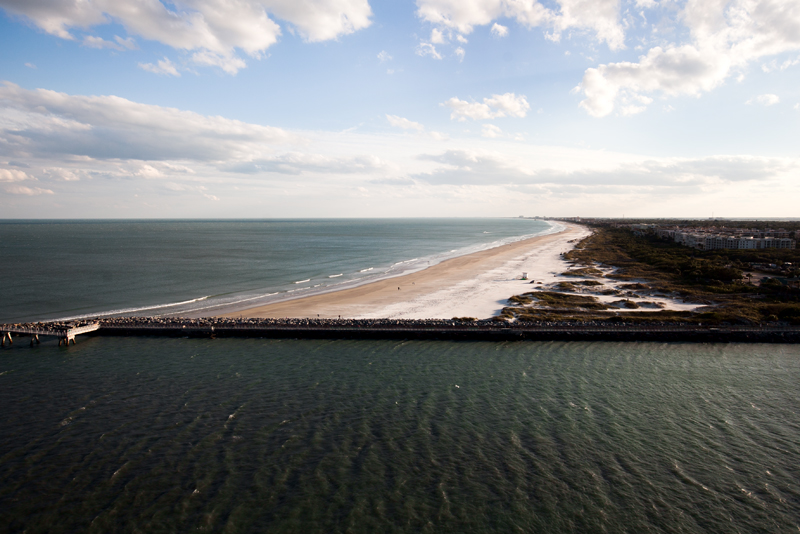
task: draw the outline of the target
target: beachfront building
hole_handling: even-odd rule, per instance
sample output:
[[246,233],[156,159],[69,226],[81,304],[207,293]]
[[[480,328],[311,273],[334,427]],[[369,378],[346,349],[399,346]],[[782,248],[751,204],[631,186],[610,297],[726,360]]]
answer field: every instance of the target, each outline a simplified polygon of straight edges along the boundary
[[765,249],[796,249],[796,241],[787,237],[755,237],[751,235],[733,234],[709,233],[692,229],[676,230],[659,235],[663,237],[671,237],[676,243],[701,250],[730,249],[754,250]]

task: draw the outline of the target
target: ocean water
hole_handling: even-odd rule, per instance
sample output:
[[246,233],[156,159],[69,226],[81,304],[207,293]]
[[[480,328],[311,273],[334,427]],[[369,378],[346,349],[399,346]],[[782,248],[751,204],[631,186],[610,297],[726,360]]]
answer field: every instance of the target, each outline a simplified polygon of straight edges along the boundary
[[[491,532],[604,533],[798,532],[800,523],[800,346],[666,343],[517,343],[118,338],[80,336],[77,345],[59,348],[51,338],[32,348],[24,337],[0,350],[0,533],[122,532],[435,533]],[[101,313],[192,314],[212,313],[415,270],[453,256],[554,229],[545,222],[512,219],[309,221],[159,221],[0,222],[0,322],[79,316]]]
[[119,338],[85,337],[67,349],[47,340],[34,349],[20,342],[0,352],[0,532],[141,532],[414,533],[418,532],[677,533],[797,532],[800,527],[800,347],[793,345],[713,345],[625,343],[488,343]]
[[0,305],[0,323],[116,314],[139,315],[214,315],[302,295],[354,285],[418,270],[443,260],[526,237],[555,231],[558,226],[541,220],[499,219],[269,220],[257,221],[0,221],[0,280],[4,280]]

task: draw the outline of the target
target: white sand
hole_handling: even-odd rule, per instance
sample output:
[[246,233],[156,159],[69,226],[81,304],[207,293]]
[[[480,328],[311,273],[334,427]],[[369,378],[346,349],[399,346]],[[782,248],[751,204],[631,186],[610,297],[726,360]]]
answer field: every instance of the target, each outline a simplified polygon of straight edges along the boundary
[[[558,234],[554,240],[537,243],[515,257],[479,274],[473,278],[454,282],[432,293],[379,308],[357,317],[360,318],[393,318],[412,319],[466,317],[485,318],[493,317],[508,305],[507,298],[531,291],[537,286],[530,281],[548,284],[563,279],[558,275],[570,265],[561,258],[561,253],[571,250],[575,243],[592,233],[587,227],[571,225],[572,232]],[[527,273],[528,280],[521,280],[522,273]]]
[[[595,296],[604,304],[626,299],[643,304],[642,311],[659,307],[643,303],[659,303],[660,309],[693,310],[702,305],[693,303],[685,303],[670,297],[654,297],[646,291],[635,293],[626,290],[623,295],[598,295],[598,289],[617,289],[620,285],[633,283],[605,278],[595,278],[604,285],[600,287],[579,287],[572,293],[554,287],[558,282],[579,280],[587,277],[562,276],[572,266],[560,256],[573,248],[574,244],[591,234],[591,230],[583,226],[566,223],[563,232],[538,237],[451,259],[418,272],[339,291],[289,300],[223,315],[233,317],[286,317],[427,319],[431,318],[448,319],[455,317],[489,318],[497,315],[507,304],[507,298],[540,289]],[[606,274],[613,269],[600,267]],[[527,280],[521,280],[523,273],[527,273]],[[621,307],[620,311],[631,311]]]

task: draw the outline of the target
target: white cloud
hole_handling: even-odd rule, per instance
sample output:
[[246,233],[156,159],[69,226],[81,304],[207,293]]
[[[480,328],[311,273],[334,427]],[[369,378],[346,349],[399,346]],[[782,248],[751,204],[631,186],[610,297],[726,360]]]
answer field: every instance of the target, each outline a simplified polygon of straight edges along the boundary
[[429,55],[434,59],[441,60],[442,57],[431,43],[421,42],[416,49],[416,54],[420,56],[424,56]]
[[779,103],[780,99],[777,95],[773,94],[763,94],[747,101],[746,104],[750,105],[751,104],[756,103],[765,106],[771,106]]
[[490,119],[495,117],[494,113],[488,105],[484,103],[462,101],[455,96],[440,105],[449,107],[453,110],[451,113],[451,119],[456,119],[463,121],[469,118],[475,120]]
[[419,158],[440,165],[429,173],[414,174],[412,178],[439,185],[483,185],[503,183],[518,185],[545,184],[612,187],[617,186],[637,187],[682,188],[692,186],[699,193],[699,187],[749,182],[765,182],[786,174],[793,174],[800,166],[797,161],[786,158],[770,158],[746,156],[714,156],[702,158],[664,158],[622,162],[609,166],[598,167],[596,163],[572,169],[549,167],[530,161],[516,160],[505,155],[479,150],[450,150],[438,155],[424,155]]
[[36,65],[32,63],[26,61],[25,66],[32,69],[37,69]]
[[174,76],[181,76],[174,64],[166,57],[163,60],[159,60],[156,65],[149,63],[139,63],[138,66],[143,69],[149,72]]
[[623,98],[620,108],[620,111],[623,116],[631,116],[645,111],[647,106],[652,103],[653,99],[650,98],[643,95],[632,95]]
[[316,154],[311,154],[296,152],[288,152],[281,155],[241,162],[236,162],[222,168],[226,171],[245,174],[264,173],[271,173],[287,175],[300,175],[307,172],[316,172],[326,174],[339,174],[372,173],[382,168],[385,164],[381,159],[374,156],[333,157]]
[[63,181],[80,181],[80,178],[76,172],[64,168],[56,167],[51,167],[49,168],[43,169],[43,174],[49,178],[58,180]]
[[[315,42],[330,40],[369,27],[372,13],[368,0],[189,0],[174,4],[165,4],[158,0],[108,0],[78,1],[48,0],[0,0],[0,7],[13,14],[24,16],[46,32],[65,39],[75,39],[70,32],[73,28],[86,29],[115,22],[124,26],[128,33],[146,39],[160,42],[176,49],[198,52],[199,64],[220,64],[224,60],[210,61],[209,57],[224,58],[227,72],[234,72],[237,49],[257,58],[269,47],[276,42],[281,33],[280,27],[269,15],[284,21],[308,41]],[[83,41],[92,46],[112,47],[113,43],[90,36]],[[123,41],[117,40],[117,46],[128,47]]]
[[500,37],[504,37],[508,35],[508,28],[497,23],[494,23],[491,28],[491,32],[493,36]]
[[51,195],[55,193],[52,190],[35,187],[32,188],[20,185],[14,185],[5,187],[5,191],[10,194],[17,195],[35,196],[45,194]]
[[494,95],[488,99],[484,99],[484,102],[492,108],[497,109],[499,117],[505,116],[516,117],[525,117],[527,112],[531,108],[527,101],[525,95],[518,96],[513,93],[506,93],[502,95]]
[[134,176],[141,177],[147,179],[154,179],[159,178],[165,175],[158,169],[153,166],[148,164],[144,164],[137,170],[133,174]]
[[[424,56],[429,56],[435,59],[439,60],[443,59],[443,55],[436,47],[436,45],[448,45],[453,39],[461,44],[465,44],[469,41],[457,32],[454,36],[452,29],[447,28],[443,30],[436,27],[431,30],[430,40],[421,40],[416,49],[417,55]],[[462,46],[458,46],[453,50],[453,54],[460,62],[464,59],[466,52]]]
[[592,30],[596,33],[598,40],[606,42],[610,49],[617,50],[625,48],[624,42],[625,38],[624,30],[620,22],[620,0],[559,0],[561,8],[561,14],[555,19],[555,36],[557,41],[560,33],[574,28]]
[[241,69],[246,67],[245,61],[235,55],[229,54],[220,54],[207,50],[202,50],[194,53],[191,57],[192,61],[200,65],[209,66],[215,66],[220,68],[228,74],[235,75]]
[[[26,169],[0,167],[0,181],[16,186],[16,182],[39,179],[46,183],[56,183],[97,200],[105,191],[130,191],[131,180],[136,182],[137,191],[152,190],[151,202],[158,202],[164,189],[149,184],[180,183],[185,191],[215,199],[235,198],[248,202],[264,191],[258,183],[290,184],[298,180],[316,180],[318,185],[333,176],[342,181],[361,175],[380,176],[388,171],[387,162],[371,153],[369,136],[354,141],[351,134],[310,132],[304,137],[275,128],[169,108],[138,103],[114,96],[76,96],[44,90],[28,90],[7,83],[0,86],[0,156],[8,167],[26,167]],[[47,195],[51,189],[27,187],[6,189],[11,195]],[[399,124],[418,131],[422,126],[398,117]],[[328,153],[308,153],[308,146],[321,147]],[[208,183],[219,185],[217,190],[204,190]],[[242,185],[244,193],[234,193],[235,185]]]
[[798,110],[796,111],[800,111],[800,103],[796,103],[793,107],[793,109]]
[[134,50],[138,48],[134,38],[130,37],[125,39],[117,35],[114,40],[122,47],[130,50]]
[[469,118],[475,120],[483,120],[504,117],[525,117],[530,107],[524,95],[517,95],[513,93],[506,93],[502,95],[493,95],[488,98],[484,98],[482,103],[476,102],[469,102],[453,97],[440,105],[452,108],[451,119],[456,119],[463,121]]
[[492,124],[484,124],[482,127],[482,136],[488,138],[496,138],[502,136],[502,130],[498,127]]
[[91,48],[102,49],[106,48],[120,51],[124,49],[122,45],[116,42],[106,40],[102,38],[94,36],[85,36],[82,43],[84,47],[85,46]]
[[627,97],[634,98],[643,93],[661,92],[668,96],[687,95],[698,95],[703,91],[709,91],[720,84],[730,69],[730,61],[721,61],[711,53],[704,53],[692,46],[685,46],[665,49],[658,47],[652,49],[636,63],[629,62],[613,63],[588,69],[585,74],[580,86],[586,97],[579,105],[585,109],[593,116],[602,117],[612,112],[618,99]]
[[178,193],[185,193],[183,192],[195,193],[201,195],[207,199],[217,202],[220,200],[217,196],[207,193],[207,187],[200,185],[183,183],[167,182],[163,186],[167,191]]
[[248,159],[297,138],[278,128],[250,124],[220,117],[210,117],[178,109],[138,103],[115,96],[75,96],[48,90],[27,90],[13,84],[0,85],[0,136],[4,141],[0,146],[0,150],[16,157],[71,155],[102,159],[164,160],[181,159],[212,162],[217,160]]
[[392,60],[393,59],[391,55],[390,55],[385,51],[380,51],[382,52],[378,53],[377,57],[381,63]]
[[420,123],[412,121],[402,117],[387,114],[386,117],[389,122],[392,126],[406,130],[414,130],[419,134],[423,134],[437,141],[445,141],[450,138],[444,133],[433,131],[427,131],[424,125]]
[[778,64],[777,60],[772,60],[769,62],[762,64],[762,70],[767,73],[775,71],[783,71],[789,68],[800,64],[800,57],[793,59],[787,59],[782,62]]
[[6,169],[0,168],[0,182],[13,182],[22,181],[30,179],[30,178],[25,172],[14,169]]
[[417,13],[420,18],[435,25],[454,29],[463,34],[469,34],[475,26],[490,25],[494,20],[505,17],[514,19],[520,24],[530,28],[542,26],[550,29],[549,37],[557,40],[563,32],[571,29],[592,30],[600,41],[605,41],[613,50],[624,48],[624,32],[620,22],[620,0],[557,0],[558,9],[549,9],[536,0],[417,0]]
[[392,126],[407,130],[425,131],[425,127],[420,123],[411,121],[405,118],[393,115],[386,115],[387,119]]
[[611,113],[620,99],[633,98],[644,93],[660,93],[665,96],[691,95],[698,96],[719,86],[737,69],[742,69],[750,62],[763,57],[800,49],[800,4],[793,0],[719,0],[711,1],[689,0],[679,18],[690,30],[691,44],[658,46],[651,49],[636,62],[608,63],[586,71],[580,86],[586,98],[579,104],[592,115],[600,118]]

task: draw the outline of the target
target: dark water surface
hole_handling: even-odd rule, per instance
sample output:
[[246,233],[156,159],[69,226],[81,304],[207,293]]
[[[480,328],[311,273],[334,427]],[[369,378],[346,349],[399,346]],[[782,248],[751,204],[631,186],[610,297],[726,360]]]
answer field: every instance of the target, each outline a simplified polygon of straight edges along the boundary
[[491,343],[84,338],[66,350],[47,341],[34,350],[19,342],[0,352],[0,532],[682,532],[797,532],[800,521],[800,347],[792,345],[731,345],[575,343]]

